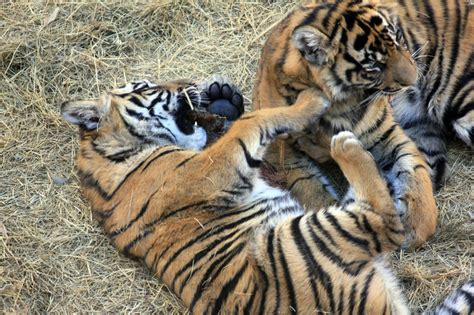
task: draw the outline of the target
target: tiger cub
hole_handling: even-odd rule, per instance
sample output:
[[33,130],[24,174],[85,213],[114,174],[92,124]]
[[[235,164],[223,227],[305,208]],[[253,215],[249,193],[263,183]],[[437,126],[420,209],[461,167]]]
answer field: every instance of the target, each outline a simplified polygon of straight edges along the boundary
[[[383,254],[399,248],[404,238],[403,227],[395,209],[386,185],[372,157],[352,133],[343,131],[332,138],[330,155],[338,163],[354,190],[354,201],[342,206],[332,206],[322,211],[305,212],[302,206],[286,191],[268,185],[260,176],[259,170],[266,147],[278,135],[301,131],[307,126],[315,123],[328,108],[329,103],[317,90],[307,89],[300,93],[293,106],[262,110],[243,115],[216,143],[206,147],[206,132],[188,118],[191,111],[202,106],[201,95],[206,95],[207,110],[220,112],[219,107],[238,107],[234,112],[242,113],[241,94],[231,85],[221,81],[197,85],[183,81],[157,84],[145,81],[134,83],[108,93],[99,99],[67,102],[62,105],[62,113],[66,120],[80,127],[80,147],[77,162],[83,193],[92,206],[92,210],[119,251],[139,259],[179,296],[193,314],[274,314],[322,312],[344,314],[356,311],[360,314],[408,314],[406,303],[390,270],[385,266]],[[462,312],[469,309],[468,301],[459,291],[446,302],[446,307]],[[214,91],[202,91],[202,86],[211,87]],[[466,290],[472,290],[472,283]]]
[[[394,111],[389,103],[389,96],[410,92],[412,86],[419,81],[417,65],[410,52],[397,16],[388,8],[373,1],[340,0],[317,3],[297,8],[272,30],[263,49],[253,95],[254,109],[293,105],[298,94],[307,88],[318,87],[331,100],[332,106],[323,116],[318,125],[282,144],[279,149],[277,145],[270,149],[266,159],[275,164],[281,163],[287,173],[288,186],[299,201],[310,208],[321,205],[320,196],[310,192],[321,191],[321,185],[317,182],[318,162],[323,162],[331,158],[329,154],[331,137],[341,131],[351,131],[374,157],[386,180],[407,233],[406,246],[416,247],[422,244],[435,232],[438,212],[434,199],[429,166],[413,141],[408,137],[394,117]],[[351,188],[343,199],[336,195],[342,203],[354,200]],[[284,150],[284,160],[280,153]]]

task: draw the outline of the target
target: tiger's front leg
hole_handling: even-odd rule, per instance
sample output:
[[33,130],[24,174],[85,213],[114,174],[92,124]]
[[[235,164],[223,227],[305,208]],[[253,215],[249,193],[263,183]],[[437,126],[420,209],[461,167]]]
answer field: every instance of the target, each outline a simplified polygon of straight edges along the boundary
[[278,135],[301,131],[309,125],[315,122],[329,108],[329,102],[319,91],[309,89],[300,94],[294,106],[259,110],[243,115],[230,129],[226,134],[210,147],[202,152],[203,159],[207,159],[205,174],[213,182],[215,187],[228,187],[230,183],[236,182],[222,176],[222,169],[229,170],[236,170],[230,176],[235,176],[236,180],[241,182],[241,186],[248,186],[249,182],[257,173],[261,165],[266,148]]

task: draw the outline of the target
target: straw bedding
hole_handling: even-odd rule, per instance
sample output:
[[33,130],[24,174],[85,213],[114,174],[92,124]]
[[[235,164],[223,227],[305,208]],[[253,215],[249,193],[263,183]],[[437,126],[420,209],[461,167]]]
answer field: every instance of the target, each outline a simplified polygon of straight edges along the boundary
[[[119,255],[92,219],[89,208],[81,197],[73,165],[78,142],[76,129],[62,121],[57,106],[66,99],[92,97],[110,88],[134,79],[164,80],[188,77],[203,79],[215,73],[230,77],[243,91],[248,105],[260,50],[267,32],[293,5],[283,0],[273,1],[219,0],[159,1],[78,1],[63,3],[59,1],[33,2],[17,1],[0,5],[0,307],[4,312],[155,312],[169,314],[185,312],[183,306],[163,285],[138,263]],[[452,175],[446,187],[436,197],[441,212],[438,233],[428,244],[416,252],[401,252],[393,255],[393,262],[413,309],[419,311],[437,303],[449,292],[472,275],[474,248],[474,165],[473,152],[458,143],[450,145],[449,159]]]

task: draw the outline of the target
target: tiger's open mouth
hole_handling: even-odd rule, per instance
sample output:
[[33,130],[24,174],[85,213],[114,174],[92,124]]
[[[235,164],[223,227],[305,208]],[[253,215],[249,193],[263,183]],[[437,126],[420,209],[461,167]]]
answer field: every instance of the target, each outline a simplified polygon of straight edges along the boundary
[[391,105],[396,95],[401,91],[402,91],[402,88],[398,88],[400,89],[387,89],[382,91],[383,93],[383,95],[387,96],[389,102]]
[[200,92],[195,85],[190,85],[181,89],[177,101],[178,103],[177,110],[174,114],[176,121],[176,123],[181,132],[187,135],[193,134],[198,124],[195,116],[193,113],[199,108],[201,103],[201,99]]

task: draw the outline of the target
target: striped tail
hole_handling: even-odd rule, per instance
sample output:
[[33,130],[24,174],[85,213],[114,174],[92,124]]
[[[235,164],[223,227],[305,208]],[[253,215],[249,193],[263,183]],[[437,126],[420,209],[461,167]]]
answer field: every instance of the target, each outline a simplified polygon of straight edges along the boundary
[[474,280],[470,280],[460,287],[445,299],[443,303],[434,310],[429,311],[424,314],[427,315],[463,315],[474,314]]

